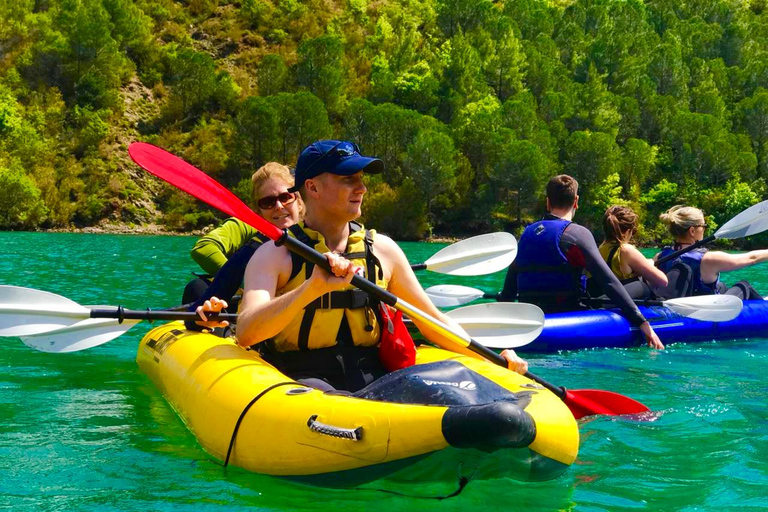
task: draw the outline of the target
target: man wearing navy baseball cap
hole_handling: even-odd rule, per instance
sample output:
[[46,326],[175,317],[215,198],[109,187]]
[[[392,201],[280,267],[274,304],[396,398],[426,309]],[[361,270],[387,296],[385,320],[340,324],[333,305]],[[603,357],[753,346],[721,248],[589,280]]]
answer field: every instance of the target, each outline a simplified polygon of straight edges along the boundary
[[380,159],[362,156],[357,145],[350,142],[331,140],[321,140],[309,145],[301,152],[296,166],[295,179],[295,185],[288,191],[295,191],[300,190],[306,181],[326,172],[333,174],[344,176],[355,174],[360,171],[370,174],[377,174],[383,172],[384,166]]
[[[305,220],[289,228],[292,235],[325,255],[332,269],[331,273],[315,267],[281,246],[268,242],[254,253],[245,273],[245,287],[237,329],[238,343],[244,347],[257,346],[264,357],[287,375],[307,385],[327,391],[333,390],[358,391],[387,372],[378,357],[378,344],[385,324],[378,307],[366,294],[349,285],[356,272],[459,331],[461,326],[442,313],[432,304],[416,278],[404,253],[391,238],[366,229],[355,220],[360,217],[363,197],[367,190],[363,178],[366,173],[375,174],[383,171],[382,160],[361,155],[358,146],[348,141],[320,140],[304,148],[297,161],[294,190],[301,192],[306,207]],[[524,373],[528,364],[510,351],[504,351],[511,369]],[[424,323],[415,322],[427,339],[441,336]]]

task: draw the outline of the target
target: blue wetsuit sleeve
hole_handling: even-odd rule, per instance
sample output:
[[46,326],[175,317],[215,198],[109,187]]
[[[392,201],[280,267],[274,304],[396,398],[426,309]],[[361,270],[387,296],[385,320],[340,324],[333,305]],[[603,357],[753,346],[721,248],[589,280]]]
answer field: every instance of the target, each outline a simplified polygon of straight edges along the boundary
[[[213,296],[231,303],[232,298],[240,287],[243,281],[246,268],[249,262],[259,245],[252,243],[248,243],[235,252],[216,274],[215,278],[204,294],[194,303],[189,308],[190,311],[195,311],[198,306],[202,305]],[[200,330],[204,328],[192,321],[188,321],[184,323],[189,330]]]
[[517,277],[518,273],[514,261],[509,267],[507,272],[502,290],[497,298],[498,302],[512,302],[517,300]]
[[[637,326],[645,322],[646,320],[621,283],[607,265],[600,254],[592,233],[584,227],[577,224],[570,224],[565,230],[561,239],[560,246],[564,254],[571,260],[573,254],[580,253],[578,265],[583,265],[596,281],[600,288],[616,306],[620,308],[623,314],[632,325]],[[578,251],[572,250],[578,247]]]

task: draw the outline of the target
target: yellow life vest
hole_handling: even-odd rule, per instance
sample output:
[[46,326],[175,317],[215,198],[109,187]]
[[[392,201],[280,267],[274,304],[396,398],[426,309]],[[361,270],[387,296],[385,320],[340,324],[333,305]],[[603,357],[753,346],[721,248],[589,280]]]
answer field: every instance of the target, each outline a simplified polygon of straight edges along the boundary
[[638,277],[634,272],[626,273],[622,271],[621,262],[621,245],[617,242],[603,242],[599,247],[599,251],[602,257],[606,262],[613,273],[617,276],[620,281],[633,280]]
[[[339,342],[351,342],[357,346],[376,346],[380,339],[380,326],[376,315],[377,301],[368,297],[365,293],[349,285],[343,290],[326,294],[314,301],[288,323],[287,327],[272,340],[273,345],[279,352],[296,351],[303,351],[334,346]],[[364,229],[362,225],[351,221],[345,257],[364,269],[366,278],[383,288],[387,286],[380,264],[373,254],[372,248],[375,231]],[[292,253],[293,269],[288,283],[278,293],[278,297],[295,289],[311,276],[314,266]],[[290,232],[298,239],[321,253],[330,252],[322,235],[301,223],[288,228]]]

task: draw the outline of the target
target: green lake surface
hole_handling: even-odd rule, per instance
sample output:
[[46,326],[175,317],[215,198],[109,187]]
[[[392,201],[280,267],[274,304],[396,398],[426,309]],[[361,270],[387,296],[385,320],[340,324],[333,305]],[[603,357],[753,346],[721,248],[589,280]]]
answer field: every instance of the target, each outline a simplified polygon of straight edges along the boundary
[[[104,345],[73,354],[50,354],[34,351],[15,338],[0,338],[0,509],[19,511],[131,511],[362,510],[371,511],[420,510],[633,511],[768,511],[768,343],[761,339],[671,345],[666,351],[603,349],[528,357],[533,371],[552,382],[572,388],[598,388],[630,395],[656,411],[657,420],[641,422],[600,416],[580,423],[581,445],[577,461],[560,479],[536,484],[504,479],[471,482],[460,496],[442,501],[399,496],[375,490],[330,490],[306,486],[233,468],[223,469],[211,460],[159,392],[135,364],[136,345],[151,326],[142,322],[124,335]],[[0,232],[0,284],[24,286],[60,294],[81,304],[122,305],[136,309],[176,305],[195,265],[188,255],[195,238],[183,237]],[[462,284],[495,291],[501,287],[504,273],[476,278],[450,278],[429,272],[418,275],[425,286],[442,283]],[[768,266],[764,265],[726,275],[726,283],[748,278],[760,292],[768,292]],[[403,246],[412,262],[424,261],[443,245],[405,242]],[[424,496],[437,495],[439,491],[413,481],[412,493]]]

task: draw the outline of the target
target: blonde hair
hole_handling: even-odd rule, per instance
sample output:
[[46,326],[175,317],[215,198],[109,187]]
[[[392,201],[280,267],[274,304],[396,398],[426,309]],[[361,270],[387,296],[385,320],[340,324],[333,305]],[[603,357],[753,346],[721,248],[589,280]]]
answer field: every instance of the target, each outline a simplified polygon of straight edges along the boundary
[[606,242],[617,242],[621,244],[629,242],[636,232],[638,224],[638,216],[631,208],[624,206],[616,205],[608,208],[605,213],[603,219],[603,225]]
[[[258,202],[260,189],[265,183],[271,179],[276,179],[281,181],[290,188],[294,185],[295,181],[294,177],[289,167],[276,162],[268,162],[253,173],[251,178],[252,184],[252,201],[254,209],[258,209],[257,200]],[[303,218],[304,212],[304,204],[300,195],[298,195],[296,200],[299,204],[299,212],[300,218]]]
[[666,212],[660,215],[660,219],[667,227],[669,231],[675,238],[679,238],[685,236],[689,228],[704,225],[705,222],[703,212],[699,209],[694,207],[679,205],[675,205]]

